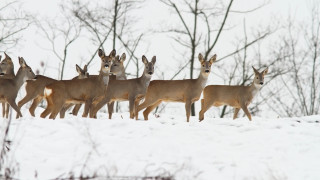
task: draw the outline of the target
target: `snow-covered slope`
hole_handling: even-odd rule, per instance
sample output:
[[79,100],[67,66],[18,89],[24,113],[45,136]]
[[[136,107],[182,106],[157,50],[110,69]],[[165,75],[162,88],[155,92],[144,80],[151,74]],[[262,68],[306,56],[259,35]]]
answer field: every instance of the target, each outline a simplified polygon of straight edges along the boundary
[[[205,180],[222,179],[237,179],[278,180],[282,179],[299,180],[320,179],[320,116],[316,116],[296,118],[287,118],[269,119],[258,117],[253,117],[253,121],[249,122],[247,118],[241,118],[234,120],[227,118],[206,118],[202,123],[198,122],[197,117],[192,117],[190,123],[186,123],[183,114],[174,116],[163,114],[158,117],[150,115],[150,121],[138,120],[131,120],[128,113],[115,114],[112,120],[106,119],[107,115],[100,112],[98,119],[75,117],[69,115],[64,119],[51,120],[31,117],[25,108],[24,112],[25,116],[18,120],[12,120],[9,139],[13,141],[10,152],[11,162],[17,164],[18,170],[15,176],[22,179],[48,179],[67,176],[71,172],[78,176],[81,172],[86,175],[96,173],[101,176],[115,176],[119,177],[142,176],[172,176],[176,179],[201,179]],[[1,119],[1,131],[8,120]]]

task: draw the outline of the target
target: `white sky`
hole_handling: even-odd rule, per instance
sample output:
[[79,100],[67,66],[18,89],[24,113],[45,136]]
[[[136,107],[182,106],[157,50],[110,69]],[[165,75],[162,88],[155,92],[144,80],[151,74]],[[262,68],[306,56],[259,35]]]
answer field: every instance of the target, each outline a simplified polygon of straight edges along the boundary
[[[265,2],[268,4],[266,6],[252,13],[245,15],[248,30],[255,29],[260,26],[265,26],[271,22],[285,20],[289,13],[295,14],[296,19],[304,19],[308,14],[307,12],[310,1],[296,0],[272,0],[268,2],[262,0],[235,0],[232,6],[232,10],[243,11],[251,9]],[[33,66],[39,67],[39,61],[44,61],[48,63],[48,68],[46,72],[50,72],[47,76],[57,77],[57,70],[58,62],[51,52],[42,49],[49,45],[38,32],[35,32],[35,28],[30,28],[24,35],[25,42],[20,43],[19,53],[12,49],[10,53],[12,57],[23,56]],[[172,47],[177,45],[165,34],[157,34],[159,35],[145,36],[144,46],[149,46],[147,50],[141,51],[141,55],[147,51],[146,57],[150,58],[155,54],[157,57],[157,65],[160,69],[165,70],[169,69],[173,71],[182,63],[173,61],[174,64],[167,64],[172,62],[172,57],[179,57]],[[157,28],[161,27],[161,24],[170,23],[176,15],[172,14],[172,10],[158,1],[147,1],[143,7],[136,13],[139,18],[137,25],[141,26],[146,29]],[[243,31],[243,27],[242,23],[244,18],[244,14],[231,13],[226,23],[235,27],[230,34],[227,30],[221,34],[221,38],[214,51],[218,56],[222,56],[231,51],[231,46],[237,36],[241,35]],[[55,17],[61,13],[58,6],[61,0],[52,0],[48,1],[38,0],[23,0],[22,8],[30,12],[39,14],[36,16],[49,19]],[[75,43],[78,45],[70,47],[70,56],[66,71],[66,78],[70,78],[75,75],[74,67],[76,62],[81,64],[81,58],[89,58],[84,56],[91,56],[83,52],[88,52],[87,47],[84,43]],[[99,58],[96,57],[94,65],[89,69],[92,74],[96,73],[99,68]],[[105,46],[106,52],[112,48]],[[7,2],[8,1],[4,1],[0,4]],[[106,1],[106,3],[111,2],[112,1]],[[166,63],[166,66],[161,65]],[[196,68],[199,65],[195,64]]]
[[[231,9],[238,11],[245,11],[256,7],[264,3],[268,4],[254,12],[246,14],[231,13],[228,18],[226,27],[233,27],[232,30],[222,32],[219,42],[212,52],[217,54],[219,58],[234,50],[234,44],[243,34],[243,21],[245,17],[247,31],[249,36],[261,27],[266,27],[269,23],[274,24],[279,27],[285,23],[289,13],[297,21],[308,20],[310,6],[313,2],[310,0],[306,1],[302,0],[272,0],[268,1],[262,0],[235,0]],[[167,34],[153,34],[145,37],[137,53],[140,58],[144,53],[148,59],[155,55],[157,56],[157,60],[155,72],[153,79],[165,78],[166,79],[171,78],[174,73],[189,59],[189,56],[181,57],[177,49],[184,51],[181,47],[174,42]],[[32,66],[34,70],[39,69],[41,73],[43,71],[40,67],[40,61],[44,61],[47,65],[44,75],[58,79],[58,68],[60,65],[58,59],[49,51],[44,48],[49,48],[49,44],[34,27],[24,32],[24,40],[17,49],[12,49],[7,53],[16,61],[18,56],[23,56],[28,64]],[[138,21],[134,24],[138,27],[146,30],[160,28],[169,24],[173,24],[182,25],[178,22],[174,21],[177,17],[172,10],[158,1],[148,1],[134,14]],[[66,66],[64,79],[70,79],[76,75],[75,66],[76,63],[82,66],[89,58],[96,47],[88,47],[87,41],[83,38],[70,47],[68,60]],[[48,1],[38,0],[21,0],[23,9],[32,13],[37,14],[37,17],[43,19],[52,19],[62,14],[58,6],[61,0],[52,0]],[[207,85],[214,84],[222,84],[221,79],[219,82],[219,76],[223,76],[223,74],[215,74],[218,70],[215,64],[212,69],[213,73],[210,76]],[[97,55],[89,69],[90,74],[97,74],[100,66],[100,61]],[[264,48],[270,46],[271,40],[278,37],[274,35],[263,41]],[[108,54],[111,50],[111,38],[104,47]],[[187,70],[180,74],[177,78],[189,78],[189,74]],[[134,73],[135,71],[132,63],[127,71],[128,72]],[[117,54],[122,54],[123,49],[118,49]],[[5,0],[0,2],[1,5],[9,1]],[[252,65],[257,67],[253,60]],[[180,109],[185,106],[181,103]],[[195,67],[199,66],[197,60]],[[17,68],[18,62],[14,61]],[[271,66],[268,71],[273,71]],[[106,4],[113,1],[105,1]],[[198,72],[195,72],[195,76],[198,76]],[[212,2],[209,0],[205,2]]]

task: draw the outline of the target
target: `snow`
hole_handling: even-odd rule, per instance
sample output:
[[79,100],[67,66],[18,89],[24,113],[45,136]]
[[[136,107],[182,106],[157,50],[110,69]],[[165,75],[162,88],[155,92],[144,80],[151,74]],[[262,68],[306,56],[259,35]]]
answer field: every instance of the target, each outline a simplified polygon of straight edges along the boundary
[[[245,117],[234,120],[230,118],[215,118],[205,117],[204,121],[198,122],[197,116],[190,119],[190,123],[187,123],[183,111],[177,115],[160,114],[156,116],[150,114],[149,121],[129,119],[129,113],[115,113],[112,120],[107,119],[107,114],[99,112],[98,119],[82,118],[79,113],[78,118],[67,113],[65,119],[48,120],[30,116],[27,109],[22,109],[24,117],[17,120],[13,118],[8,138],[13,141],[10,153],[11,161],[18,163],[18,171],[15,175],[16,178],[27,179],[51,179],[59,177],[68,177],[70,171],[79,176],[81,172],[85,175],[96,173],[101,177],[106,176],[118,177],[171,176],[178,180],[183,179],[190,179],[210,180],[215,179],[276,180],[280,179],[301,180],[307,180],[320,179],[320,115],[307,117],[285,118],[272,118],[254,117],[251,122]],[[3,130],[7,120],[1,119],[1,130]],[[43,108],[38,107],[36,113],[38,117]]]

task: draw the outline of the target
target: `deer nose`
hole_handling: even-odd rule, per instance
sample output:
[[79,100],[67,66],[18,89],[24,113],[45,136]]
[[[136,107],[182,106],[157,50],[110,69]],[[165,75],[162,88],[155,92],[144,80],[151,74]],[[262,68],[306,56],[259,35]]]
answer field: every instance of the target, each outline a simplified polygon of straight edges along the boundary
[[209,73],[209,70],[205,70],[206,73]]
[[263,82],[260,82],[260,85],[263,85]]
[[105,65],[106,68],[110,67],[108,66],[110,65]]
[[154,73],[150,72],[147,74],[151,75]]

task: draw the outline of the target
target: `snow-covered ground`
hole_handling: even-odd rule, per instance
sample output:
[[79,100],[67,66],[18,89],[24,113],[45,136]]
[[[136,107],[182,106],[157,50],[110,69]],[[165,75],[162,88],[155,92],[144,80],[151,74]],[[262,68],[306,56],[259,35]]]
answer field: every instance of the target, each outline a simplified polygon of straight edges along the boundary
[[[75,117],[68,114],[65,119],[51,120],[31,117],[25,108],[23,111],[24,117],[18,120],[12,119],[9,139],[13,141],[10,153],[10,163],[16,163],[18,168],[15,177],[22,179],[51,179],[59,177],[67,177],[71,171],[78,176],[81,172],[86,175],[96,173],[100,176],[129,177],[155,176],[159,175],[166,176],[172,176],[178,180],[198,179],[209,180],[217,179],[248,180],[281,180],[285,179],[294,180],[320,180],[320,115],[300,118],[275,118],[271,119],[259,117],[254,117],[251,123],[246,117],[235,120],[228,118],[206,118],[202,123],[198,122],[197,117],[192,117],[190,123],[186,123],[184,112],[176,115],[161,114],[157,117],[150,114],[150,121],[138,120],[131,120],[128,113],[115,114],[112,120],[106,119],[107,115],[99,112],[99,119]],[[1,135],[7,120],[1,119]],[[37,116],[43,109],[37,108]]]

